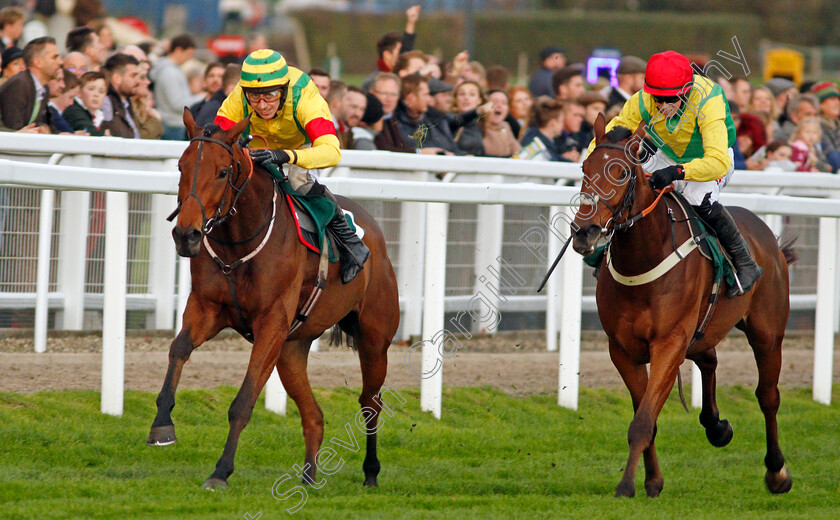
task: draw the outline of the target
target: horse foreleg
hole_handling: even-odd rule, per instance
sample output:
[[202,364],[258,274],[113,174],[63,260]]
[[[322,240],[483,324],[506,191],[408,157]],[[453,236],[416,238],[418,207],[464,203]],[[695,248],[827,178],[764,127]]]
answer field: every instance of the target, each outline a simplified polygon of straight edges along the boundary
[[765,477],[766,486],[771,493],[778,494],[788,492],[792,486],[792,477],[785,465],[785,460],[779,445],[776,415],[780,404],[780,398],[778,388],[778,381],[781,368],[781,347],[783,336],[768,338],[765,342],[756,337],[756,333],[748,331],[748,338],[753,349],[758,368],[759,378],[756,394],[760,406],[765,418],[767,450],[764,463],[767,469]]
[[702,387],[702,408],[699,418],[701,424],[705,429],[707,438],[714,447],[725,447],[731,440],[733,436],[733,428],[727,420],[720,420],[716,399],[716,376],[717,360],[715,348],[711,348],[704,351],[693,354],[689,357],[698,367],[701,373]]
[[[679,366],[684,358],[685,335],[678,336],[650,343],[651,363],[647,387],[628,429],[629,456],[625,471],[616,491],[616,496],[633,496],[635,473],[638,460],[641,454],[652,447],[656,433],[656,420],[673,386]],[[650,461],[655,467],[646,483],[646,490],[649,496],[658,496],[664,484],[653,450]]]
[[[284,327],[275,320],[267,327],[255,328],[255,342],[252,350],[246,375],[242,384],[228,411],[229,432],[223,452],[216,465],[215,471],[211,475],[204,483],[202,487],[213,490],[228,488],[227,479],[234,471],[234,459],[240,435],[242,431],[249,422],[258,397],[278,360],[280,347],[285,339],[288,328],[288,321]],[[277,329],[283,330],[282,335]]]
[[[648,382],[647,370],[645,366],[637,364],[631,360],[620,346],[610,340],[610,355],[624,382],[630,392],[635,412],[638,408],[646,390]],[[644,461],[646,473],[645,482],[646,493],[650,496],[657,496],[665,484],[659,467],[653,439],[650,444],[643,452]],[[616,496],[635,496],[635,469],[638,462],[638,457],[633,464],[633,478],[629,481],[631,485],[620,487],[622,491],[617,490]]]
[[171,417],[171,412],[175,404],[175,394],[183,366],[190,356],[192,351],[208,339],[216,335],[222,326],[219,322],[218,314],[214,313],[207,305],[198,303],[192,295],[187,304],[184,315],[184,326],[170,346],[168,367],[162,388],[156,400],[157,412],[147,439],[147,444],[153,446],[163,446],[170,445],[176,442],[174,426]]
[[317,462],[317,455],[323,440],[324,429],[323,414],[313,395],[307,373],[307,367],[308,355],[311,341],[295,341],[284,344],[281,350],[280,358],[277,364],[278,373],[285,389],[288,394],[296,404],[300,412],[305,444],[305,453],[304,464],[302,468],[295,467],[302,479],[304,485],[312,485],[317,488],[321,487],[323,481],[316,481]]

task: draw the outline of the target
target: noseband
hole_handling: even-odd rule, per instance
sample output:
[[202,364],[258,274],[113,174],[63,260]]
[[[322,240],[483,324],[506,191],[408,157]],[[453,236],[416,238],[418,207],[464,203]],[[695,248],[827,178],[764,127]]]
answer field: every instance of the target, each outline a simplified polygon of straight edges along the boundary
[[[234,148],[222,141],[208,136],[196,136],[189,142],[199,141],[198,154],[196,160],[191,190],[189,194],[182,200],[178,201],[177,209],[166,219],[172,221],[180,211],[182,205],[188,198],[194,198],[200,207],[202,216],[202,230],[206,235],[215,227],[238,213],[235,206],[242,192],[249,182],[253,173],[253,168],[240,187],[235,187],[242,173],[241,163],[235,159]],[[222,197],[212,218],[207,218],[204,204],[196,193],[196,189],[199,166],[203,152],[203,146],[205,142],[213,143],[223,147],[230,155],[232,160],[230,166],[226,169],[228,182]],[[233,199],[224,215],[220,214],[225,203],[228,189],[234,194]],[[234,179],[233,170],[236,169],[236,178]]]

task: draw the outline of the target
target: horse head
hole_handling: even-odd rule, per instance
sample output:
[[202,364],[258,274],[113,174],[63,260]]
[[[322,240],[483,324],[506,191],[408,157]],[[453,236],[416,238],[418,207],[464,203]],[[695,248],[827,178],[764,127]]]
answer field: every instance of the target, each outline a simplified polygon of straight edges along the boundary
[[604,114],[599,114],[594,125],[595,147],[583,163],[583,178],[580,196],[580,206],[576,214],[572,227],[574,236],[573,245],[574,250],[583,255],[592,254],[602,234],[609,233],[625,213],[629,213],[634,203],[637,182],[645,183],[644,176],[638,154],[645,132],[644,122],[633,132],[625,127],[616,127],[606,134]]
[[186,257],[193,257],[198,255],[202,238],[214,227],[236,213],[235,204],[250,175],[252,166],[244,151],[237,143],[237,139],[249,122],[249,118],[245,118],[226,131],[215,125],[202,128],[196,124],[190,111],[185,108],[183,117],[190,143],[182,155],[178,164],[180,175],[178,194],[178,218],[172,233],[178,255]]

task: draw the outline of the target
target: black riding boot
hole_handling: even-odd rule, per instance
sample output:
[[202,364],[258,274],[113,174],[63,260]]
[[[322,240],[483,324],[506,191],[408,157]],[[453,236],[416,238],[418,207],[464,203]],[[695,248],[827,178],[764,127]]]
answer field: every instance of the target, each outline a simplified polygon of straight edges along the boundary
[[340,258],[342,283],[346,284],[352,281],[362,269],[370,254],[370,250],[354,232],[350,229],[343,212],[334,195],[324,186],[316,182],[306,184],[298,188],[299,192],[312,196],[324,196],[329,198],[336,204],[337,210],[335,215],[327,226],[336,238],[337,245],[341,250]]
[[737,272],[737,283],[728,289],[727,298],[734,298],[749,291],[762,274],[762,269],[755,262],[751,256],[747,245],[728,211],[718,202],[710,204],[706,203],[700,206],[694,207],[703,220],[713,228],[722,246],[730,256]]

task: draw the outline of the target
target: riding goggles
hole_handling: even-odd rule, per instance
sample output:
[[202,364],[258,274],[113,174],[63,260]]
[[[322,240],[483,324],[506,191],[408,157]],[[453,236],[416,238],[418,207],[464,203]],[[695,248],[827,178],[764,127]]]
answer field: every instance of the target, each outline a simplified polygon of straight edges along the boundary
[[271,102],[276,100],[284,96],[287,91],[287,88],[280,88],[266,92],[252,92],[246,91],[245,94],[249,102],[254,103],[262,101]]

